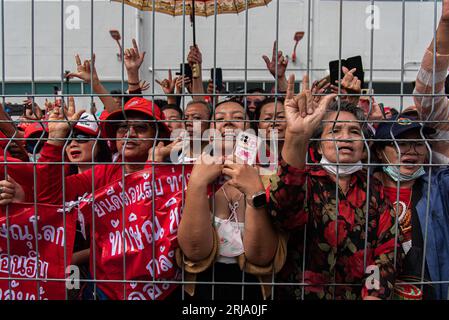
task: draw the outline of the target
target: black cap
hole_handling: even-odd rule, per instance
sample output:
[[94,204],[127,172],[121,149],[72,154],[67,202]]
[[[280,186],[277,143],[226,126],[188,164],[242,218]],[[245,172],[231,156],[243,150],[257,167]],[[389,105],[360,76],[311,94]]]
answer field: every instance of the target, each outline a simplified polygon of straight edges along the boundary
[[381,122],[376,131],[374,138],[376,140],[392,140],[392,134],[394,138],[398,138],[407,132],[414,130],[419,130],[423,127],[423,133],[425,137],[433,134],[437,131],[431,127],[423,126],[418,117],[405,114],[399,114],[388,120],[391,122]]

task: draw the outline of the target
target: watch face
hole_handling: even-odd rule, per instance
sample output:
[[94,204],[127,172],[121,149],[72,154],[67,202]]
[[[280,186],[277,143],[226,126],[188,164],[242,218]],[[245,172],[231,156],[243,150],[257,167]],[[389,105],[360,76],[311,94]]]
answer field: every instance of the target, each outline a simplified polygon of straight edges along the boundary
[[266,195],[264,194],[259,194],[253,198],[253,204],[255,208],[260,208],[266,206],[267,202],[266,199]]

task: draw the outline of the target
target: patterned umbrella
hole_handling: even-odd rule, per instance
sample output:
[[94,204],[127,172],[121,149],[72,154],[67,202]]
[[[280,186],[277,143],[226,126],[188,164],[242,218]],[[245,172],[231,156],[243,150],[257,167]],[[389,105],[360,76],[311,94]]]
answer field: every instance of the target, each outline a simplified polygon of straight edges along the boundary
[[[247,8],[251,8],[266,5],[272,1],[270,0],[153,0],[111,0],[113,1],[122,3],[123,2],[140,10],[147,11],[153,11],[153,1],[155,11],[174,16],[184,15],[182,14],[190,15],[192,20],[193,34],[193,43],[196,44],[195,27],[195,15],[208,17],[214,15],[215,11],[215,3],[216,1],[217,14],[239,13],[243,11]],[[184,8],[184,3],[185,5],[185,11]]]
[[[184,1],[186,6],[185,11],[186,15],[191,15],[193,5],[195,15],[208,17],[209,16],[214,15],[215,9],[215,0],[155,0],[154,3],[155,11],[175,16],[182,15],[184,14]],[[248,3],[247,7],[250,8],[266,5],[272,1],[270,0],[217,0],[217,14],[234,13],[240,13],[246,9],[246,2]],[[153,0],[124,0],[125,4],[130,5],[140,10],[147,11],[153,11]],[[121,3],[123,0],[112,0]]]

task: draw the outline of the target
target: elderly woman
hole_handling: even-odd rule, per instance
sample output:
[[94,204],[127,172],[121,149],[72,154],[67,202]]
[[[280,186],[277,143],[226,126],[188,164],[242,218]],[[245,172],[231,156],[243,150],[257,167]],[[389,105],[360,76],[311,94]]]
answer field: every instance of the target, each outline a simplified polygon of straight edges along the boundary
[[[264,188],[256,167],[245,164],[238,164],[231,160],[204,154],[194,165],[187,189],[185,206],[178,232],[178,241],[184,255],[178,259],[186,271],[191,275],[189,279],[204,282],[217,282],[213,284],[198,284],[194,287],[187,285],[185,290],[197,300],[261,299],[269,294],[268,290],[262,290],[258,285],[238,285],[229,283],[258,282],[257,276],[269,276],[265,281],[271,282],[271,274],[282,266],[282,257],[286,245],[271,224],[266,205],[266,198]],[[215,120],[214,127],[225,140],[230,137],[234,140],[239,131],[245,130],[248,126],[245,120],[245,109],[239,102],[226,101],[217,105],[215,112]],[[211,185],[221,176],[227,177],[226,182],[208,197]]]
[[[374,178],[369,180],[361,162],[364,150],[363,134],[360,122],[363,118],[363,111],[348,102],[332,102],[336,95],[329,95],[316,102],[308,88],[308,76],[303,79],[304,90],[298,95],[294,96],[294,76],[290,76],[285,104],[287,127],[282,155],[283,159],[277,176],[272,177],[270,192],[271,199],[270,203],[275,222],[289,232],[287,263],[278,275],[278,282],[290,284],[275,286],[278,291],[277,298],[288,299],[387,299],[391,297],[395,280],[394,254],[401,252],[395,245],[394,213],[388,200],[384,197],[380,182]],[[318,151],[321,156],[321,165],[306,166],[306,157],[310,139],[314,136],[319,138]]]
[[[449,215],[447,209],[449,205],[449,170],[424,167],[424,163],[429,163],[429,145],[425,139],[431,134],[435,133],[434,129],[422,126],[418,121],[417,114],[400,114],[387,123],[381,123],[376,132],[373,148],[375,154],[383,165],[374,175],[383,183],[385,195],[389,198],[397,212],[399,227],[402,237],[402,246],[406,255],[401,273],[403,280],[410,282],[447,282],[414,287],[415,298],[432,299],[448,299],[449,261]],[[401,295],[402,290],[398,290],[397,294]]]

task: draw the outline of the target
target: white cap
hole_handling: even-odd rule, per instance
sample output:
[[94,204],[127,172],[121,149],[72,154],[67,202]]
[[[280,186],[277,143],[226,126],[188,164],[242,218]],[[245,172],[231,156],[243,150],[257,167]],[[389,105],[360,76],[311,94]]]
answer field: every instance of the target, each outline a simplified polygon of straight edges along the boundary
[[99,128],[98,123],[93,115],[85,112],[81,116],[77,123],[74,127],[77,130],[92,136],[97,136],[99,132]]

